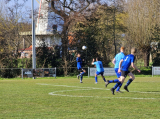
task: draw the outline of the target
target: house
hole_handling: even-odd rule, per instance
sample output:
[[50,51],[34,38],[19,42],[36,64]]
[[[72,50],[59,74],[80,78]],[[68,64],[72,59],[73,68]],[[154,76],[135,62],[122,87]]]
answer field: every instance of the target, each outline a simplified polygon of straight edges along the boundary
[[[19,49],[18,51],[21,55],[20,54],[20,58],[31,58],[32,56],[32,44],[30,47],[23,49]],[[50,51],[54,48],[52,47],[48,47],[46,48],[50,50],[48,51]],[[35,48],[38,49],[38,47]]]
[[18,52],[21,53],[20,58],[31,58],[32,54],[32,44],[30,47],[23,49],[19,49]]
[[[38,17],[36,22],[35,31],[35,44],[36,46],[34,47],[42,47],[42,43],[45,42],[45,44],[47,47],[60,46],[62,45],[61,38],[59,34],[61,26],[58,25],[59,23],[60,22],[53,18],[57,17],[57,14],[56,14],[49,9],[51,9],[50,6],[51,3],[46,1],[47,0],[41,0],[40,3]],[[24,51],[21,53],[25,55],[23,56],[29,57],[30,55],[31,49],[32,49],[31,47],[27,48],[23,47],[25,48],[21,49],[20,50]],[[30,32],[21,32],[20,35],[23,36],[24,36],[23,39],[24,41],[26,36],[30,36],[31,39],[32,37],[32,31],[28,31]],[[23,52],[26,52],[26,54],[24,53]]]

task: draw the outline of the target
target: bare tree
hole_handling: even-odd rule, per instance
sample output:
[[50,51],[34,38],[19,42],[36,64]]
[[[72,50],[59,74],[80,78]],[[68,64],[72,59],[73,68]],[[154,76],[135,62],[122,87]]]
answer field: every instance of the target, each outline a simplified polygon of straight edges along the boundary
[[[6,60],[3,58],[7,58],[17,60],[18,56],[18,49],[21,48],[23,40],[23,36],[20,35],[21,30],[22,31],[31,30],[30,23],[22,22],[24,21],[20,18],[24,17],[23,12],[20,12],[24,4],[19,4],[18,0],[14,0],[15,4],[13,6],[9,6],[5,3],[2,4],[5,6],[4,9],[5,12],[1,12],[2,14],[0,18],[0,41],[2,42],[0,42],[2,49],[1,51],[0,49],[0,54],[5,54],[5,56],[0,60]],[[19,66],[17,64],[13,66],[15,67]],[[8,62],[10,62],[9,59]],[[12,63],[12,60],[11,61]]]
[[67,70],[66,72],[69,62],[68,64],[68,59],[67,59],[69,54],[68,53],[68,40],[69,28],[71,27],[71,23],[75,21],[75,20],[80,18],[80,17],[84,15],[84,13],[90,5],[94,5],[93,3],[97,2],[94,0],[45,0],[51,3],[51,10],[61,18],[63,22],[62,26],[62,30],[60,36],[61,34],[62,46],[62,59],[64,64],[63,64],[65,75],[67,75]]
[[154,41],[154,28],[158,25],[160,28],[160,18],[159,14],[160,10],[160,1],[158,0],[127,0],[126,9],[128,14],[128,18],[126,20],[126,24],[128,28],[128,34],[130,38],[128,39],[133,41],[135,41],[131,43],[134,44],[142,53],[143,51],[144,57],[144,66],[149,66],[149,56],[151,49],[150,45],[152,44],[150,43]]

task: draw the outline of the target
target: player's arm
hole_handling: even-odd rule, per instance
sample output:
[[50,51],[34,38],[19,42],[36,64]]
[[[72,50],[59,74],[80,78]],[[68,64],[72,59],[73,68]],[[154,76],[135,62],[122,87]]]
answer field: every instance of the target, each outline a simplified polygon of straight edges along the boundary
[[134,63],[133,61],[131,64],[131,66],[139,72],[141,72]]
[[95,61],[93,57],[93,59],[91,65],[94,65],[94,61]]
[[134,63],[135,59],[135,57],[132,57],[131,60],[131,66],[139,72],[141,72],[136,66]]
[[115,57],[112,61],[112,62],[115,66],[115,60],[116,62]]
[[121,72],[121,67],[123,60],[122,58],[119,63],[119,67],[118,72]]

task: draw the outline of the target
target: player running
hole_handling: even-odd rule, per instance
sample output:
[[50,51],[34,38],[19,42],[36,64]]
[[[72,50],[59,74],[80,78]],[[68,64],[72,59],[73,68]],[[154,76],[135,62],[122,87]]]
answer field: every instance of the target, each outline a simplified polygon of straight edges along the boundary
[[77,62],[77,69],[80,73],[81,74],[77,75],[78,80],[80,76],[80,83],[84,83],[82,82],[83,76],[83,74],[87,72],[82,68],[82,61],[80,57],[82,55],[79,53],[78,52],[76,60]]
[[[118,79],[112,80],[107,80],[106,85],[105,83],[106,88],[108,84],[111,83],[115,83],[119,82],[120,76],[121,76],[121,72],[118,72],[119,67],[119,63],[121,60],[122,59],[125,57],[124,52],[125,48],[123,47],[120,48],[120,53],[118,53],[112,61],[112,62],[115,66],[114,65],[115,72],[117,76]],[[122,85],[123,84],[119,85],[116,91],[117,92],[121,92],[120,89]]]
[[128,87],[128,86],[135,78],[133,74],[131,73],[133,72],[129,72],[128,69],[130,66],[130,65],[139,72],[142,72],[135,66],[134,62],[135,58],[134,54],[135,56],[136,50],[137,49],[133,48],[131,50],[131,54],[130,54],[126,56],[125,57],[125,58],[121,60],[119,64],[119,68],[118,72],[121,72],[121,74],[119,82],[117,83],[116,84],[113,88],[111,88],[112,93],[114,96],[114,91],[118,86],[122,85],[122,84],[124,81],[127,75],[131,76],[130,77],[130,78],[124,87],[125,90],[129,92]]
[[99,83],[98,82],[98,80],[97,75],[101,74],[102,77],[105,83],[106,83],[105,77],[103,76],[104,72],[104,70],[103,65],[101,61],[100,62],[98,56],[96,59],[96,62],[93,58],[92,65],[96,65],[97,72],[95,74],[95,84]]

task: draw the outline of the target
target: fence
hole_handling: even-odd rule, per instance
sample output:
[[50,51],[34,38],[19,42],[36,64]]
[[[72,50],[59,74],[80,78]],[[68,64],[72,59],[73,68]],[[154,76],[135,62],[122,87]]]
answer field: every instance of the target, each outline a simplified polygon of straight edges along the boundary
[[26,77],[28,78],[29,77],[55,77],[56,79],[56,67],[54,68],[39,68],[35,69],[27,68],[29,69],[17,68],[1,68],[0,71],[0,77],[5,78],[9,78],[22,77],[22,79]]
[[54,68],[44,68],[30,69],[23,69],[22,67],[21,71],[22,70],[21,76],[22,74],[22,80],[24,76],[25,77],[55,77],[56,79],[56,67]]
[[[59,76],[63,76],[64,72],[64,68],[60,67],[56,67],[54,68],[40,68],[34,69],[30,68],[26,69],[20,68],[6,68],[0,69],[0,77],[10,78],[17,77],[22,77],[23,80],[23,78],[34,77],[55,77],[55,79],[57,75]],[[96,68],[84,67],[85,68],[82,68],[86,70],[86,74],[85,72],[84,76],[94,76],[96,72]],[[79,74],[79,72],[78,72],[76,67],[69,67],[71,68],[67,68],[67,72],[69,75],[70,76],[74,76]],[[107,76],[116,75],[114,71],[114,68],[104,68],[104,76]]]
[[160,66],[152,66],[152,77],[155,75],[160,75]]
[[[28,77],[55,77],[56,79],[56,76],[64,76],[64,68],[60,67],[57,67],[53,68],[39,68],[35,69],[27,68],[29,69],[17,68],[1,68],[0,71],[0,77],[6,78],[10,78],[21,77],[22,79]],[[144,75],[152,75],[152,76],[156,75],[160,75],[160,67],[156,66],[152,67],[141,67],[141,73],[136,72],[138,71],[133,71],[133,74]],[[96,71],[96,68],[94,67],[84,67],[84,68],[86,71],[87,72],[83,75],[86,76],[94,76]],[[104,76],[114,76],[116,75],[114,69],[115,68],[104,67]],[[66,68],[68,76],[75,76],[79,74],[76,67],[69,67],[71,68]]]

